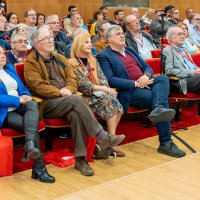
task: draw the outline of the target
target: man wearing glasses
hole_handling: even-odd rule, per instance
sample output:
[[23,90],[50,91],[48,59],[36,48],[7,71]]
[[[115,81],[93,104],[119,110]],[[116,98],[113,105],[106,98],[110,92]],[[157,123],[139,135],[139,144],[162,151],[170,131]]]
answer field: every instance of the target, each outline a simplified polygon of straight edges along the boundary
[[196,44],[199,48],[200,46],[200,14],[196,14],[192,15],[189,21],[191,23],[188,26],[189,33],[189,37],[195,45]]
[[[85,158],[86,156],[86,132],[92,137],[97,136],[97,143],[99,146],[104,158],[108,157],[110,153],[110,148],[115,145],[112,138],[112,142],[110,136],[102,127],[95,118],[88,105],[82,96],[76,95],[77,87],[78,82],[71,68],[70,67],[66,58],[54,52],[54,39],[48,28],[40,28],[34,32],[31,39],[33,43],[34,48],[27,58],[25,62],[24,76],[27,84],[33,93],[41,98],[45,101],[44,105],[43,116],[46,118],[60,118],[68,120],[71,122],[71,131],[74,144],[74,151],[76,159],[75,169],[81,172],[82,175],[88,176],[92,176],[94,172]],[[120,142],[120,136],[116,136],[115,140],[115,144]]]
[[188,92],[200,93],[200,70],[194,63],[190,55],[183,49],[183,45],[185,40],[185,35],[182,29],[178,27],[172,27],[168,29],[167,36],[170,45],[169,45],[164,49],[163,53],[166,57],[165,66],[165,73],[169,76],[175,76],[179,78],[179,80],[175,81],[171,81],[171,90],[173,90],[181,92],[185,94]]
[[36,13],[34,9],[29,9],[24,12],[25,24],[27,25],[29,34],[29,38],[31,38],[32,33],[36,30],[37,27],[35,26],[36,22]]
[[26,55],[28,41],[26,39],[23,35],[19,34],[13,34],[11,38],[11,46],[12,50],[10,51],[9,52],[6,56],[7,60],[7,63],[10,63],[14,65],[15,63],[19,63],[24,62],[25,58],[26,58],[27,54]]
[[109,27],[105,33],[106,41],[108,42],[109,46],[96,56],[105,75],[108,80],[110,87],[117,88],[119,101],[123,105],[125,112],[127,111],[129,106],[145,109],[147,108],[152,110],[148,117],[152,122],[156,123],[157,130],[158,130],[160,145],[157,151],[160,153],[175,157],[181,157],[185,156],[185,152],[179,149],[173,142],[171,138],[171,133],[170,120],[172,120],[176,112],[172,109],[169,109],[168,101],[169,89],[169,79],[165,76],[158,76],[154,77],[152,69],[145,62],[138,54],[135,50],[129,47],[126,47],[125,41],[125,37],[122,28],[119,26],[114,25]]

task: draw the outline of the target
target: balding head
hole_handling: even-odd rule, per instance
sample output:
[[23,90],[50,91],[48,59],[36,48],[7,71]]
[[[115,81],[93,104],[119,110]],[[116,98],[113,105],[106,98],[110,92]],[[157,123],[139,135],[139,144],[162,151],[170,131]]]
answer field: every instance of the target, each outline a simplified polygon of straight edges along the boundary
[[131,14],[137,17],[138,19],[139,15],[139,11],[138,8],[134,7],[132,8],[131,9]]
[[128,15],[125,19],[124,23],[126,27],[127,30],[130,31],[140,31],[141,27],[139,21],[137,17],[133,15]]

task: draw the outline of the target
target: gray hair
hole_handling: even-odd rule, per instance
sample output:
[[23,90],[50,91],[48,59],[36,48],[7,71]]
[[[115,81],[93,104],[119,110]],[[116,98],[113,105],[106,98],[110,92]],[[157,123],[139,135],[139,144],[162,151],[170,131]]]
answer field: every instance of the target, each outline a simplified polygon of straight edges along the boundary
[[179,27],[173,26],[174,27],[169,27],[167,32],[166,35],[167,40],[170,42],[170,37],[175,34],[175,30],[178,29],[179,29]]
[[19,33],[14,33],[16,34],[12,34],[11,41],[11,43],[15,41],[17,37],[21,37],[25,39],[26,39],[23,35]]
[[113,33],[115,31],[122,30],[123,31],[121,27],[118,25],[111,25],[105,32],[105,38],[107,43],[108,41],[108,40]]
[[51,22],[52,19],[57,18],[59,21],[59,19],[58,15],[55,14],[47,16],[45,20],[45,24],[49,24],[47,23]]
[[98,22],[97,23],[95,28],[95,32],[98,33],[100,32],[98,31],[103,29],[103,25],[105,24],[109,24],[111,23],[105,20],[102,21]]
[[45,33],[49,31],[51,31],[46,27],[42,27],[36,30],[32,33],[31,40],[34,47],[35,45],[35,43],[37,43],[39,39],[40,34],[44,32]]

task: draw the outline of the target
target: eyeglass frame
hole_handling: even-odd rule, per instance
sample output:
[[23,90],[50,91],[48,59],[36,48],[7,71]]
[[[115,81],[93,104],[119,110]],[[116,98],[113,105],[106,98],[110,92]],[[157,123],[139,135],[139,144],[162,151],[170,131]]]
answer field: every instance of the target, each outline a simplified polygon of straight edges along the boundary
[[48,42],[52,42],[50,40],[51,38],[53,42],[54,40],[54,36],[48,36],[50,37],[46,37],[37,41],[36,43],[47,40],[48,39],[47,43]]
[[11,42],[12,43],[24,44],[28,45],[28,41],[26,40],[20,40]]

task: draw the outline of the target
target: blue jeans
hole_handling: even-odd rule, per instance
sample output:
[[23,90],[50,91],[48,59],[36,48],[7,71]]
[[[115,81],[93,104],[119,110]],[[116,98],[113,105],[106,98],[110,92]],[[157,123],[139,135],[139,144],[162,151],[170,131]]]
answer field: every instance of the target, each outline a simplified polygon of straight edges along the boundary
[[[158,106],[166,108],[170,107],[169,106],[168,102],[169,90],[169,80],[167,76],[161,76],[154,77],[154,81],[152,85],[151,84],[151,89],[141,88],[135,88],[132,93],[131,96],[130,106],[143,109],[149,108],[147,109],[153,109]],[[161,145],[163,145],[168,144],[172,142],[171,137],[171,133],[172,135],[170,123],[169,121],[163,121],[156,123],[156,125],[159,135],[159,140]]]

